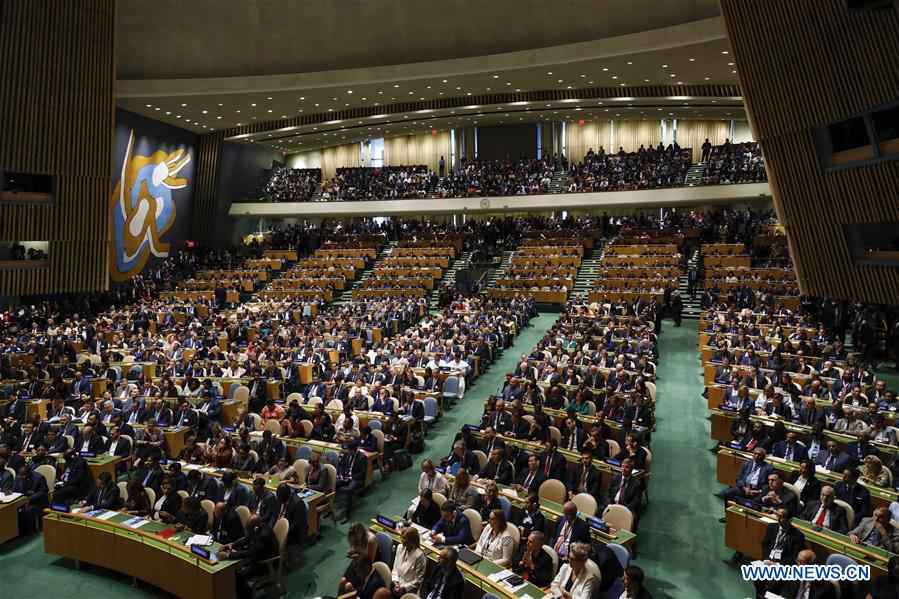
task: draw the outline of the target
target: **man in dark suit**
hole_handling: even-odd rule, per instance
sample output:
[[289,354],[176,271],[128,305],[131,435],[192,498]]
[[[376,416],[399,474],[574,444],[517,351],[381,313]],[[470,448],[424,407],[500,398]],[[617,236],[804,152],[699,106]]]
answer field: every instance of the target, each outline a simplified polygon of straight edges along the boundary
[[854,521],[849,523],[850,528],[855,526],[865,517],[871,515],[871,501],[870,492],[862,485],[858,483],[859,473],[858,469],[852,467],[848,467],[843,470],[843,476],[841,481],[834,486],[835,498],[846,502],[852,507],[855,513]]
[[164,474],[159,462],[158,456],[152,456],[146,460],[145,465],[138,469],[133,473],[133,477],[140,482],[146,488],[151,488],[159,495]]
[[289,547],[300,547],[306,540],[308,523],[307,518],[307,508],[305,502],[293,490],[289,485],[283,483],[278,486],[276,493],[277,503],[276,521],[280,518],[285,518],[289,523],[287,543]]
[[266,488],[266,483],[264,477],[256,477],[253,482],[253,491],[250,497],[248,505],[251,512],[260,517],[266,525],[272,527],[278,516],[278,501],[274,494]]
[[221,501],[221,490],[220,485],[216,478],[211,476],[207,476],[198,470],[194,469],[189,472],[187,476],[187,485],[185,489],[189,497],[196,497],[201,500],[206,499],[216,502]]
[[566,420],[566,425],[563,433],[561,446],[569,451],[578,452],[582,449],[587,436],[585,432],[578,422],[576,418],[570,416]]
[[245,532],[242,524],[240,518],[233,507],[224,502],[220,502],[215,505],[213,523],[211,534],[215,540],[221,544],[226,545],[233,543],[244,536]]
[[562,560],[567,557],[571,543],[581,542],[590,543],[590,534],[586,523],[577,516],[578,510],[576,505],[572,502],[568,501],[563,506],[564,517],[557,522],[555,531],[550,544]]
[[182,401],[177,412],[175,414],[173,420],[173,425],[181,427],[196,428],[198,421],[197,415],[190,405],[188,401]]
[[[835,586],[830,581],[824,580],[817,580],[804,582],[792,581],[784,583],[778,594],[787,599],[836,599],[837,597]],[[798,553],[796,560],[796,564],[800,566],[811,565],[815,563],[817,558],[814,552],[809,549],[804,549]]]
[[518,554],[513,560],[513,570],[520,575],[527,574],[527,581],[540,587],[547,587],[553,580],[553,562],[549,555],[543,548],[545,537],[540,531],[530,532],[527,538],[527,542],[521,544],[521,548]]
[[589,449],[581,452],[580,464],[570,472],[567,482],[567,487],[569,498],[580,493],[587,493],[596,497],[600,495],[600,475],[597,469],[592,466],[593,454]]
[[62,503],[69,503],[82,499],[87,496],[91,489],[92,479],[86,460],[73,449],[65,451],[64,457],[66,466],[64,471],[57,483],[54,493],[54,501]]
[[509,461],[505,459],[504,450],[499,448],[494,448],[491,453],[488,462],[478,475],[478,478],[494,480],[499,484],[508,485],[512,484],[513,480],[513,470],[512,465]]
[[515,485],[520,489],[528,493],[534,493],[538,492],[540,486],[545,479],[540,468],[540,458],[535,454],[529,454],[527,461],[527,468],[523,470],[519,474]]
[[[776,512],[778,522],[767,525],[762,544],[762,560],[769,563],[785,565],[795,565],[798,554],[805,546],[805,538],[802,532],[792,526],[790,512],[785,508],[778,508]],[[771,581],[758,581],[754,583],[758,597],[764,596],[767,591],[777,592],[783,585],[779,582]]]
[[219,553],[219,558],[224,560],[235,559],[242,560],[235,575],[237,580],[238,596],[242,598],[248,598],[253,596],[250,580],[265,571],[264,561],[278,556],[279,551],[277,540],[271,527],[266,525],[261,517],[253,516],[248,523],[246,537],[226,546]]
[[798,442],[798,437],[795,431],[791,431],[786,434],[786,439],[775,444],[772,452],[773,456],[791,461],[800,462],[807,458],[808,453],[804,445]]
[[547,448],[542,457],[541,464],[541,471],[546,479],[553,478],[563,482],[566,480],[567,464],[566,458],[557,452],[557,444],[555,440],[550,439]]
[[14,422],[20,424],[25,423],[27,412],[27,399],[16,394],[11,403],[7,404],[5,414],[5,420],[10,423]]
[[858,440],[848,444],[846,452],[854,465],[859,466],[864,463],[864,459],[869,455],[877,455],[877,449],[871,443],[872,437],[869,432],[860,433]]
[[141,424],[147,420],[147,412],[141,403],[134,401],[128,410],[122,412],[123,422],[132,425]]
[[354,440],[348,444],[348,450],[341,455],[338,462],[336,488],[337,496],[342,496],[345,500],[344,522],[349,520],[355,495],[364,487],[366,471],[366,458],[359,450],[358,441]]
[[813,525],[832,530],[845,535],[850,527],[845,509],[834,502],[835,496],[835,489],[829,485],[824,485],[820,492],[820,500],[810,501],[804,507],[801,518],[810,521]]
[[[737,476],[736,485],[723,491],[718,496],[725,500],[725,510],[729,501],[735,501],[741,499],[750,499],[758,502],[762,493],[762,487],[766,484],[768,476],[773,472],[773,467],[765,461],[766,455],[765,449],[757,446],[753,451],[753,460],[744,463]],[[720,522],[725,522],[725,518],[721,517]]]
[[13,446],[17,452],[32,452],[41,441],[41,434],[35,430],[33,424],[30,422],[25,422],[21,427],[21,432],[18,443]]
[[821,466],[828,470],[835,472],[840,472],[844,471],[846,467],[850,466],[851,459],[848,453],[841,451],[835,440],[827,440],[827,450],[819,452],[816,461],[816,465]]
[[473,543],[475,540],[472,536],[469,522],[466,516],[457,507],[453,501],[447,499],[440,508],[441,515],[440,520],[431,528],[430,538],[433,543],[448,545],[465,545]]
[[524,510],[520,512],[520,520],[515,522],[519,527],[521,535],[525,536],[533,531],[538,531],[547,535],[549,532],[546,519],[540,509],[539,497],[536,492],[528,495],[526,501]]
[[632,458],[626,458],[621,465],[621,471],[613,477],[609,489],[607,505],[616,504],[626,506],[631,512],[634,518],[633,531],[636,531],[639,518],[639,513],[643,491],[643,485],[641,480],[633,474],[633,462]]
[[75,446],[79,453],[83,452],[97,455],[103,452],[105,448],[104,440],[96,433],[92,426],[83,426],[81,441]]
[[122,457],[131,455],[132,447],[129,439],[122,437],[119,428],[114,426],[110,430],[109,444],[105,449],[105,453],[112,456],[122,456]]
[[457,569],[458,553],[454,547],[444,547],[441,551],[438,558],[438,567],[434,569],[431,575],[424,580],[419,596],[428,599],[453,599],[464,596],[465,584],[461,572]]
[[489,414],[486,420],[486,425],[494,429],[496,433],[502,435],[511,428],[511,414],[505,410],[505,403],[502,399],[498,399],[496,402],[494,411]]
[[95,509],[116,510],[120,509],[123,504],[118,487],[109,473],[104,471],[99,474],[94,488],[83,501],[83,505],[91,506]]
[[248,489],[238,481],[235,473],[231,471],[226,471],[222,477],[222,501],[226,502],[230,507],[235,508],[242,505],[247,506],[250,501],[250,493]]
[[37,529],[39,519],[44,509],[49,508],[49,492],[46,480],[42,475],[25,466],[21,466],[18,471],[18,475],[12,485],[12,492],[21,494],[27,498],[27,502],[19,508],[18,514],[20,533],[27,534]]
[[762,490],[760,501],[763,506],[770,510],[774,510],[783,507],[789,510],[790,514],[798,513],[799,509],[799,501],[797,496],[789,489],[784,484],[783,478],[781,473],[777,471],[773,471],[768,477],[768,483]]

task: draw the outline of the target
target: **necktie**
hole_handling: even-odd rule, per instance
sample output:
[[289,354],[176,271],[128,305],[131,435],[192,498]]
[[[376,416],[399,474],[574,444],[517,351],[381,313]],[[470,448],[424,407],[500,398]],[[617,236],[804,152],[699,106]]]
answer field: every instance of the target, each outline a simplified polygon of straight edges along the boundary
[[823,527],[827,516],[827,511],[823,506],[819,509],[819,513],[814,522],[815,525],[818,526]]
[[576,447],[576,432],[572,431],[571,435],[570,433],[569,445],[568,449],[573,451]]
[[524,482],[523,486],[527,489],[529,489],[531,484],[533,480],[534,474],[533,472],[529,472],[529,473]]
[[621,484],[615,499],[615,503],[620,503],[626,486],[628,483],[629,478],[622,478]]
[[834,462],[834,457],[832,454],[827,457],[825,464],[825,467],[827,470],[831,470]]
[[546,459],[545,460],[545,475],[548,479],[550,471],[551,467],[551,455],[547,455]]
[[554,547],[557,554],[561,553],[562,548],[565,544],[568,535],[569,529],[569,523],[566,521]]
[[581,493],[586,491],[586,482],[588,474],[588,470],[585,466],[582,470],[582,473],[578,489]]
[[787,445],[787,450],[785,455],[785,459],[788,461],[792,461],[793,457],[793,449],[792,445]]

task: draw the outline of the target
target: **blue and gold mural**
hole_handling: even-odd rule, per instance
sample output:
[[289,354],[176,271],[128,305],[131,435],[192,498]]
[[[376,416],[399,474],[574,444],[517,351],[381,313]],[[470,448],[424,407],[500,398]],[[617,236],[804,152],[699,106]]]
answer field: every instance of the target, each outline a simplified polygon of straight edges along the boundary
[[[151,260],[167,257],[173,245],[177,246],[186,238],[189,225],[189,212],[193,181],[193,136],[188,132],[123,111],[118,111],[125,116],[119,120],[116,154],[118,160],[113,172],[119,176],[110,198],[110,274],[113,281],[125,281],[140,273]],[[170,137],[160,128],[174,131]],[[128,121],[139,120],[134,128]]]

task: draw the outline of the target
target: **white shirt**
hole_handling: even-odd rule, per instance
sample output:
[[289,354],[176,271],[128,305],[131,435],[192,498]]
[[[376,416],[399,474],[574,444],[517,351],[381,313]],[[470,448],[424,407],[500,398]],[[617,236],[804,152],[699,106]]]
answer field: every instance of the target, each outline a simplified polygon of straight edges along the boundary
[[477,543],[475,551],[483,556],[484,558],[495,562],[501,560],[511,561],[514,551],[514,540],[508,528],[504,531],[496,535],[493,535],[492,527],[488,524],[483,530]]
[[117,439],[113,441],[112,441],[107,451],[108,455],[113,456],[115,455],[115,452],[118,441],[118,439]]
[[419,492],[429,488],[434,492],[440,493],[446,495],[448,484],[444,475],[439,472],[435,472],[434,478],[430,478],[427,473],[422,472],[419,480],[418,487]]
[[[577,578],[576,578],[569,592],[572,599],[592,599],[594,588],[598,583],[597,579],[585,568]],[[560,568],[558,573],[551,583],[551,596],[555,598],[562,597],[562,592],[565,588],[569,579],[573,573],[569,564],[565,563]]]
[[[341,414],[338,419],[335,425],[337,431],[343,430],[343,424],[346,418],[346,414]],[[359,431],[359,420],[357,416],[353,414],[352,418],[354,430]]]
[[417,591],[420,587],[424,579],[427,563],[427,559],[419,547],[408,552],[404,545],[400,544],[397,548],[392,571],[392,581],[402,587],[404,593]]

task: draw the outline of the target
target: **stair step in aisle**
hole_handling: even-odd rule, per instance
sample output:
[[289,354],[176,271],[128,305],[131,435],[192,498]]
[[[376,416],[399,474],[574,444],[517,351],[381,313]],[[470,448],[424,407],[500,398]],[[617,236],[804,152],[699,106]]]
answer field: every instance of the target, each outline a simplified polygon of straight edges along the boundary
[[691,166],[685,176],[684,185],[691,186],[701,185],[706,171],[706,163],[698,163]]
[[362,270],[360,276],[353,281],[349,283],[340,295],[336,297],[332,303],[336,305],[342,305],[348,303],[352,300],[352,296],[353,290],[359,287],[362,282],[369,279],[372,275],[375,265],[381,260],[390,256],[392,252],[393,248],[397,246],[397,241],[390,241],[378,251],[375,258],[366,268]]
[[440,290],[444,285],[455,286],[456,276],[457,272],[469,267],[473,251],[468,251],[462,253],[457,259],[450,263],[449,268],[444,272],[442,277],[435,284],[434,288],[429,294],[429,308],[433,309],[437,307]]
[[604,245],[587,250],[579,268],[569,298],[586,301],[594,282],[598,277],[598,273],[604,252]]
[[[682,316],[685,319],[699,319],[701,312],[701,306],[702,284],[698,280],[695,289],[695,298],[691,298],[688,293],[688,277],[686,273],[680,277],[678,289],[681,295],[683,307]],[[698,248],[688,261],[688,266],[692,268],[696,267],[699,261],[700,251]]]

